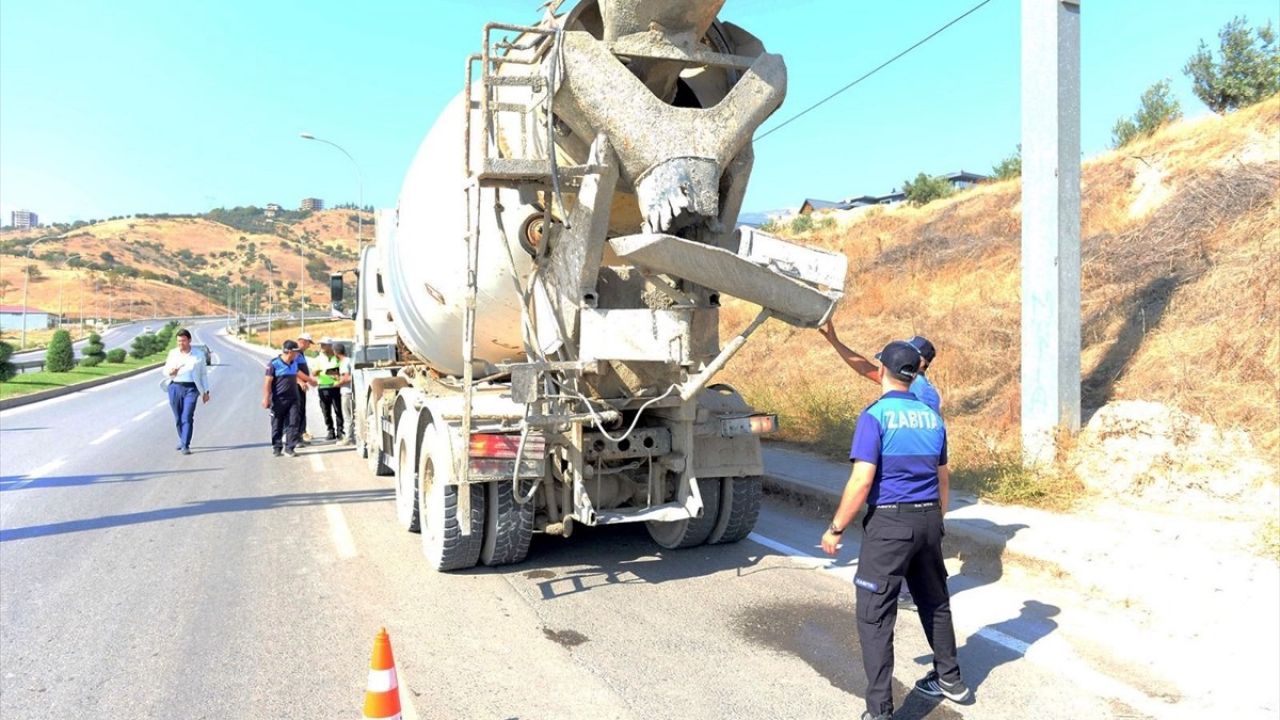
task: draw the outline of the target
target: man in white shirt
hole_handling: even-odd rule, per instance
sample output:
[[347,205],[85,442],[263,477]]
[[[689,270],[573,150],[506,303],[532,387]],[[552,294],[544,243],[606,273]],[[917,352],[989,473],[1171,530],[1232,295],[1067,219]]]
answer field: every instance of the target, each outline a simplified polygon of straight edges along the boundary
[[356,421],[354,411],[354,397],[352,387],[352,381],[351,362],[347,355],[346,343],[337,342],[333,346],[339,361],[339,377],[338,386],[340,390],[343,411],[347,419],[347,431],[344,444],[355,445],[355,429]]
[[187,329],[180,329],[177,334],[178,346],[169,351],[162,372],[170,381],[167,390],[178,436],[177,450],[189,456],[197,400],[201,398],[205,404],[210,398],[205,359],[202,352],[192,348],[191,334]]

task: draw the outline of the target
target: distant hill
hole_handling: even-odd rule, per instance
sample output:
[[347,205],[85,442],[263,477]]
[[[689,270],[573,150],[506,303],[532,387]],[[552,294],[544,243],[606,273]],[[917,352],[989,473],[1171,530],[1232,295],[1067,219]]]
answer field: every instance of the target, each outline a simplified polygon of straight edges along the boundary
[[[277,308],[296,311],[304,295],[311,307],[327,305],[329,272],[354,267],[357,255],[357,210],[286,212],[269,219],[259,207],[217,209],[202,215],[143,214],[69,226],[0,232],[0,303],[21,304],[27,264],[37,269],[28,290],[28,305],[77,317],[83,311],[91,317],[146,317],[155,314],[204,314],[224,312],[229,294],[240,293],[243,307],[252,301],[265,312],[269,296]],[[372,237],[373,217],[363,212],[365,238]]]

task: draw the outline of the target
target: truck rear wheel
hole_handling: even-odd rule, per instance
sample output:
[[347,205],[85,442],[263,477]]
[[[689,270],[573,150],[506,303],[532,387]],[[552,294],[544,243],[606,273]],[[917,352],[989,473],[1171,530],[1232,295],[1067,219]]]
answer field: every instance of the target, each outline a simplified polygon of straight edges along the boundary
[[[486,566],[496,566],[522,562],[527,556],[533,532],[534,512],[533,499],[522,505],[517,502],[511,481],[504,480],[486,483],[485,531],[480,560]],[[534,480],[521,480],[521,492],[528,494]]]
[[691,547],[705,543],[716,526],[721,506],[721,483],[719,479],[712,478],[705,480],[696,480],[703,502],[703,511],[700,517],[665,522],[649,521],[645,524],[652,539],[661,546],[668,549],[677,549]]
[[[471,568],[477,563],[483,543],[485,518],[485,488],[482,484],[451,485],[453,469],[453,453],[449,441],[434,424],[427,428],[423,439],[422,458],[419,475],[419,516],[423,553],[433,570],[443,571]],[[470,514],[459,517],[459,507],[462,493],[467,493],[470,504]],[[462,535],[463,522],[468,523],[470,534]]]
[[757,521],[762,499],[762,482],[759,476],[737,478],[725,478],[721,481],[720,506],[719,518],[707,541],[710,544],[733,543],[746,538],[752,531]]
[[413,439],[401,438],[397,444],[397,452],[398,468],[395,481],[395,502],[397,523],[409,532],[420,532],[420,524],[418,490],[418,475],[415,468],[415,454],[409,444]]

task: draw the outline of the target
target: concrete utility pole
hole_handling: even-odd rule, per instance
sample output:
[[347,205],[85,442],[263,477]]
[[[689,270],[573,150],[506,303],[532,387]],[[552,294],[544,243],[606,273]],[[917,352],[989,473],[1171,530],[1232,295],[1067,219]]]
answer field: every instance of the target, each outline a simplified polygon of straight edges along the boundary
[[355,169],[358,183],[358,190],[359,206],[357,214],[358,229],[357,248],[357,253],[363,239],[362,227],[363,225],[362,219],[364,210],[363,195],[363,175],[358,164],[352,155],[341,146],[331,141],[320,138],[309,132],[304,132],[299,135],[303,139],[319,142],[332,146],[344,154],[350,161]]
[[1024,462],[1031,464],[1053,459],[1056,432],[1078,433],[1081,419],[1080,370],[1081,335],[1080,164],[1080,0],[1022,0],[1022,129],[1022,208],[1021,425]]
[[306,309],[305,286],[305,263],[304,246],[301,239],[299,241],[299,281],[300,303],[299,301],[301,324],[301,333],[305,333],[305,317]]

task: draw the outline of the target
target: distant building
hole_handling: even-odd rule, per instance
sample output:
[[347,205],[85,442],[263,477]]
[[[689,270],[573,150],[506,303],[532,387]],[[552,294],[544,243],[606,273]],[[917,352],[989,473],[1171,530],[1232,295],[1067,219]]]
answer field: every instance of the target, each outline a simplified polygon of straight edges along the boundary
[[[21,330],[23,318],[23,305],[0,305],[0,330]],[[27,306],[26,311],[26,325],[28,330],[48,329],[51,325],[52,314],[44,310]]]
[[318,211],[324,209],[324,202],[321,198],[303,198],[299,209],[306,211]]
[[[844,210],[871,205],[891,205],[903,202],[906,198],[906,192],[895,188],[891,192],[881,195],[866,195],[848,198],[838,201],[828,201],[806,198],[800,209],[798,214],[809,214],[822,211]],[[962,190],[991,179],[987,176],[962,170],[938,176],[948,181],[954,190]]]
[[38,227],[39,223],[39,218],[37,213],[29,210],[15,210],[11,212],[11,225],[17,229],[28,229]]
[[[264,214],[266,218],[274,218],[282,211],[282,207],[278,204],[274,203],[268,203],[264,209]],[[307,200],[303,201],[304,209]]]

